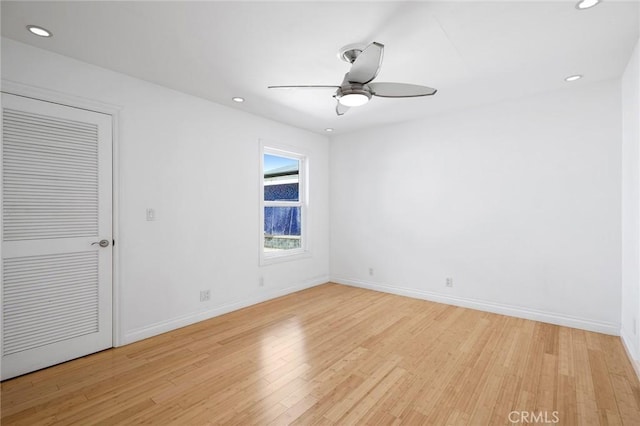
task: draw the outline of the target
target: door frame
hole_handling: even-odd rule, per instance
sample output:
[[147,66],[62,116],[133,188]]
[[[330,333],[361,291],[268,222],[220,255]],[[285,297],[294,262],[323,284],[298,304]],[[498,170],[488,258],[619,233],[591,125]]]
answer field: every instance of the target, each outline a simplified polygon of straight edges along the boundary
[[[31,86],[4,79],[0,79],[0,92],[33,99],[91,111],[112,116],[112,236],[115,243],[112,247],[112,327],[113,347],[122,346],[124,333],[121,312],[123,297],[120,275],[120,234],[119,219],[120,205],[119,200],[120,196],[119,185],[120,178],[119,169],[119,116],[122,106],[107,103],[38,87]],[[2,327],[0,326],[0,350],[2,343]],[[2,203],[2,191],[0,191],[0,206]],[[0,276],[2,276],[2,265],[0,261]],[[0,149],[0,168],[2,159]],[[0,325],[2,320],[0,316]]]

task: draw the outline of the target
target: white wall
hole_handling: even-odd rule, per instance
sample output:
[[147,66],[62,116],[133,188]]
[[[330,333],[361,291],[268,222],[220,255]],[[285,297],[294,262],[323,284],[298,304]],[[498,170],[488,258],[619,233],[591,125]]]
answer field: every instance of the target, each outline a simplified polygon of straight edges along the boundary
[[[119,252],[119,279],[123,344],[246,305],[327,281],[329,272],[328,237],[328,140],[324,137],[274,122],[10,40],[2,39],[2,79],[121,106],[119,126],[119,207],[120,231],[116,242]],[[307,259],[259,267],[259,138],[299,147],[310,153],[310,183],[312,195],[309,230],[313,256]],[[157,222],[146,222],[145,211],[149,206],[157,210]],[[212,302],[199,302],[199,291],[208,288],[212,293]],[[265,287],[258,287],[259,276],[264,276]]]
[[[332,141],[330,157],[326,138],[5,39],[2,43],[2,79],[122,106],[119,130],[120,208],[119,273],[123,343],[133,341],[251,303],[326,281],[329,273],[329,211],[331,222],[331,278],[339,282],[611,333],[620,331],[621,296],[635,287],[621,289],[621,246],[621,203],[621,82],[578,83],[561,91],[337,137]],[[312,213],[310,231],[312,258],[259,268],[258,147],[259,137],[300,147],[311,153]],[[200,303],[197,296],[202,288],[212,289],[212,302]],[[146,207],[157,209],[158,221],[145,222]],[[639,106],[625,96],[625,111]],[[454,288],[444,287],[445,277],[454,277]],[[260,275],[265,277],[265,288],[257,287]]]
[[[583,80],[562,90],[518,100],[335,137],[331,145],[331,269],[333,281],[615,334],[619,333],[621,283],[621,164],[620,81],[586,84]],[[445,287],[445,277],[453,277],[453,288]]]
[[640,365],[640,333],[638,320],[640,316],[640,252],[639,248],[640,236],[640,104],[640,40],[627,66],[622,79],[622,120],[623,124],[622,165],[622,293],[621,336],[637,366]]

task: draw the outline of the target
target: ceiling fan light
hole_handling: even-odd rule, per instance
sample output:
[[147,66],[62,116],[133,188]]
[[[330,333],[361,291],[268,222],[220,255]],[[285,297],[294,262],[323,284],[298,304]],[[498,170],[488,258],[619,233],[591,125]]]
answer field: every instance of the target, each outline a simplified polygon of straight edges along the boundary
[[350,94],[345,94],[341,96],[338,100],[342,105],[349,107],[354,107],[361,106],[365,104],[369,101],[370,97],[362,93],[348,93]]

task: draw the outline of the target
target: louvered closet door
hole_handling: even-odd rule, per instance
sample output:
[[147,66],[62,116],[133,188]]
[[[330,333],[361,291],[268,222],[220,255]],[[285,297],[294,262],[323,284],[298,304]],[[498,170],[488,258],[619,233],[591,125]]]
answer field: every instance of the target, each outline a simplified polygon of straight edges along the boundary
[[[2,364],[2,380],[108,348],[112,346],[112,152],[111,116],[75,108],[2,93]],[[106,248],[94,243],[102,240],[110,243]]]

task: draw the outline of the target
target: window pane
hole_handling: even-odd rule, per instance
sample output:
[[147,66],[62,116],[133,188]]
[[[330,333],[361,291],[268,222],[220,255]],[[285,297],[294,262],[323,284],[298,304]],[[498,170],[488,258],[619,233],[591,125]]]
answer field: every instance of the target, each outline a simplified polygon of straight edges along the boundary
[[264,207],[264,247],[265,251],[271,251],[297,249],[301,247],[300,239],[301,235],[301,207]]
[[299,201],[299,171],[300,167],[299,160],[275,155],[264,154],[264,201]]

